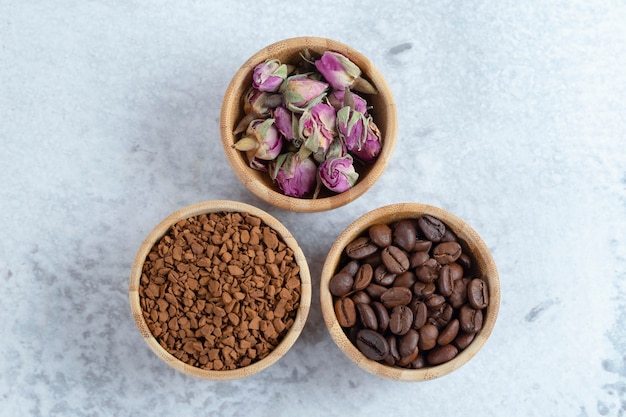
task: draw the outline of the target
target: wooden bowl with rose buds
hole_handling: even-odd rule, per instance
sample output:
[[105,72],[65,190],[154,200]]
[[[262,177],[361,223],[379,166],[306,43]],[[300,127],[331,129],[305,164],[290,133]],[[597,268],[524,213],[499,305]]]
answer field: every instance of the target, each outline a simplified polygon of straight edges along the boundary
[[448,211],[424,204],[402,203],[382,207],[366,213],[351,224],[340,234],[328,253],[321,275],[320,294],[323,317],[332,338],[343,353],[359,367],[375,375],[394,380],[411,381],[426,381],[449,374],[467,363],[481,350],[492,332],[497,319],[500,302],[500,285],[498,272],[492,255],[480,236],[464,221]]
[[[318,212],[338,208],[361,196],[374,185],[386,168],[394,150],[397,132],[397,119],[396,108],[392,93],[383,76],[367,57],[353,48],[334,40],[316,37],[299,37],[280,41],[263,48],[247,60],[234,75],[224,95],[220,119],[220,131],[223,148],[228,161],[235,174],[253,194],[276,207],[297,212]],[[325,82],[329,87],[318,96],[300,101],[302,90],[294,87],[300,76],[306,76],[314,87],[304,86],[304,96]],[[363,150],[366,138],[376,137],[378,147],[371,158],[358,154]],[[279,107],[293,122],[286,133],[283,129],[273,129],[279,125],[277,111]],[[325,69],[332,72],[333,62],[324,67],[326,57],[340,60],[345,66],[337,73],[321,72]],[[347,128],[347,118],[360,124],[362,130]],[[273,91],[259,93],[260,85],[269,86],[271,80]],[[323,124],[322,130],[308,125],[310,119]],[[361,138],[355,142],[352,138],[342,140],[340,132]],[[355,111],[355,103],[364,103],[366,110]],[[332,107],[337,111],[327,117],[325,112],[315,110],[327,110]],[[352,111],[343,112],[342,120],[338,110],[349,106]],[[268,62],[263,72],[256,68]],[[337,126],[341,119],[345,125]]]

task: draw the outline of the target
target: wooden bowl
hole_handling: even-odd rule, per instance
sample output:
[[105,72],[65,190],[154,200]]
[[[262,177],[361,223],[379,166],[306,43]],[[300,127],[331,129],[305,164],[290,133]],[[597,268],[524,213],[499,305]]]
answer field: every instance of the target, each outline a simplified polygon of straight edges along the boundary
[[[234,75],[225,93],[221,110],[220,127],[222,143],[228,162],[239,179],[256,196],[273,205],[283,209],[300,212],[319,212],[343,206],[362,195],[375,183],[385,170],[395,147],[397,131],[397,117],[395,103],[391,91],[382,75],[366,57],[354,49],[337,41],[315,37],[298,37],[277,42],[259,51],[246,61]],[[360,67],[364,76],[378,89],[378,95],[364,95],[373,108],[370,112],[381,133],[383,145],[381,152],[374,164],[356,167],[360,176],[355,186],[345,192],[338,194],[325,190],[315,199],[307,198],[297,198],[284,195],[267,173],[250,168],[244,154],[232,147],[236,140],[233,131],[244,114],[242,98],[251,86],[254,67],[267,59],[275,58],[284,63],[299,63],[301,52],[308,48],[312,53],[321,55],[326,50],[342,53]]]
[[[456,216],[442,209],[428,205],[412,203],[401,203],[382,207],[365,214],[348,226],[339,236],[329,251],[321,274],[320,293],[322,311],[325,323],[333,339],[342,352],[359,367],[375,375],[394,380],[409,381],[424,381],[440,377],[450,373],[464,365],[483,347],[494,327],[498,313],[500,301],[500,285],[498,272],[490,251],[477,233],[465,222]],[[329,283],[340,263],[346,259],[344,252],[345,247],[356,238],[366,233],[370,226],[380,223],[389,224],[404,219],[416,219],[422,215],[431,215],[443,221],[457,236],[465,252],[474,258],[474,270],[487,282],[489,291],[489,304],[485,311],[482,329],[476,335],[473,341],[451,361],[435,366],[429,366],[419,369],[407,369],[390,366],[369,359],[360,352],[348,338],[336,318],[333,305],[333,297],[329,289]]]
[[[181,372],[196,377],[211,380],[228,380],[240,378],[256,374],[273,364],[286,354],[299,336],[305,324],[309,312],[311,301],[311,281],[308,266],[304,255],[293,236],[280,222],[267,213],[255,207],[238,202],[217,200],[199,203],[183,208],[173,213],[156,226],[143,242],[136,255],[130,274],[130,306],[136,324],[144,340],[155,354],[168,365]],[[150,330],[144,318],[140,302],[140,280],[144,263],[153,246],[169,231],[170,227],[181,220],[212,212],[231,212],[248,213],[260,218],[268,226],[277,232],[287,246],[293,251],[295,260],[300,269],[301,290],[299,307],[293,324],[276,347],[264,358],[247,366],[231,370],[208,370],[192,366],[178,359],[161,346]]]

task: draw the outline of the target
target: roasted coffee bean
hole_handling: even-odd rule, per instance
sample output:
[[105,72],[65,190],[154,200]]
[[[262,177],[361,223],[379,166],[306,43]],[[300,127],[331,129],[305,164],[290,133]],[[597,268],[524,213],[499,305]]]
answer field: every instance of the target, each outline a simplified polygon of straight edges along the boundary
[[369,328],[373,330],[378,330],[378,323],[376,315],[370,304],[359,303],[355,305],[361,322],[365,328]]
[[406,272],[399,274],[396,278],[393,283],[393,286],[397,286],[409,288],[412,288],[415,283],[417,282],[417,278],[413,272],[411,271],[406,271]]
[[467,287],[467,295],[470,305],[476,309],[483,309],[487,307],[489,303],[488,287],[484,280],[479,278],[475,278],[470,281]]
[[417,301],[413,309],[414,317],[413,327],[419,330],[422,327],[427,323],[428,315],[428,309],[425,302],[421,301]]
[[430,365],[438,365],[449,361],[453,359],[457,356],[458,352],[457,347],[451,344],[446,345],[438,347],[434,349],[427,354],[427,360]]
[[450,271],[450,273],[452,281],[455,281],[460,279],[463,277],[464,273],[463,267],[457,262],[454,262],[447,265]]
[[425,283],[420,281],[415,283],[413,287],[413,291],[416,297],[423,300],[427,299],[430,295],[434,294],[436,290],[435,284],[431,283]]
[[425,302],[429,309],[435,309],[443,305],[446,301],[445,297],[439,294],[433,294],[427,298]]
[[354,302],[349,298],[338,298],[334,304],[334,308],[338,323],[342,327],[353,327],[356,323],[357,317],[356,308]]
[[346,273],[354,277],[360,266],[359,262],[355,260],[353,260],[349,262],[340,270],[340,273]]
[[426,366],[426,362],[424,357],[421,353],[416,357],[417,358],[408,365],[412,369],[421,369],[425,367]]
[[418,252],[412,252],[409,259],[409,267],[411,268],[415,268],[425,263],[430,257],[429,253],[426,251],[422,251]]
[[467,302],[467,283],[465,278],[463,278],[454,282],[453,292],[448,299],[453,308],[457,308],[457,309]]
[[439,242],[445,233],[446,227],[444,223],[438,219],[432,216],[428,215],[424,215],[418,219],[418,225],[419,229],[427,239],[433,242]]
[[405,287],[392,287],[386,291],[381,295],[380,299],[384,306],[390,309],[399,306],[405,306],[410,303],[412,298],[412,294],[411,290]]
[[471,259],[467,254],[463,253],[464,254],[461,254],[457,260],[457,261],[466,272],[469,272],[471,268],[472,264]]
[[374,283],[385,286],[391,286],[395,280],[397,274],[391,272],[383,265],[379,265],[374,271],[373,279]]
[[400,274],[408,270],[409,266],[409,260],[406,253],[401,249],[397,247],[392,245],[387,247],[383,249],[381,254],[383,263],[387,269],[389,271],[395,274]]
[[402,305],[393,308],[390,315],[389,330],[394,334],[398,335],[402,335],[406,333],[410,329],[413,322],[413,316],[412,312],[409,307]]
[[368,285],[365,290],[369,296],[373,299],[380,299],[380,297],[388,288],[373,282]]
[[357,333],[356,342],[357,348],[368,358],[377,361],[382,360],[389,352],[389,345],[384,336],[373,330],[369,329],[362,329]]
[[367,237],[359,237],[354,240],[346,246],[345,252],[348,257],[359,260],[364,258],[374,253],[379,248]]
[[339,297],[344,296],[351,292],[353,288],[354,281],[353,277],[349,274],[345,272],[339,272],[330,279],[329,286],[330,291],[332,295]]
[[358,291],[353,294],[349,297],[352,299],[355,304],[361,303],[366,304],[370,304],[371,302],[371,298],[367,292],[363,291]]
[[454,285],[454,282],[452,278],[450,265],[444,265],[439,272],[439,276],[437,280],[437,287],[440,294],[446,297],[450,296],[452,293]]
[[408,252],[412,251],[414,247],[415,243],[417,239],[417,229],[416,224],[414,220],[402,220],[397,222],[393,230],[393,242],[398,246]]
[[436,259],[439,264],[443,265],[448,264],[457,260],[462,253],[462,249],[459,243],[453,241],[447,242],[440,243],[434,247],[433,252],[433,258]]
[[459,331],[460,326],[458,318],[450,321],[446,327],[441,331],[437,340],[437,343],[442,346],[452,343],[457,336]]
[[374,269],[380,265],[382,264],[382,260],[381,253],[378,249],[377,251],[370,255],[360,260],[361,264],[367,264],[371,265]]
[[471,305],[466,304],[461,307],[459,313],[460,329],[467,333],[475,333],[479,331],[482,327],[483,321],[483,315],[482,310],[474,309]]
[[374,301],[370,304],[376,315],[378,325],[378,329],[382,334],[388,329],[389,323],[389,314],[387,309],[380,301]]
[[386,337],[389,348],[388,354],[385,356],[384,360],[387,364],[391,365],[395,365],[398,360],[400,360],[400,355],[398,351],[397,343],[397,339],[395,335],[390,335]]
[[415,252],[429,252],[432,246],[432,242],[429,240],[424,240],[418,239],[415,243],[413,250]]
[[362,264],[358,269],[354,277],[353,290],[357,291],[364,290],[371,283],[373,276],[373,269],[371,265],[367,264]]
[[459,332],[457,336],[454,341],[454,344],[461,350],[466,348],[472,342],[475,337],[476,333],[467,333],[460,331]]
[[400,337],[398,341],[398,351],[401,357],[407,356],[413,353],[413,351],[417,348],[419,339],[419,335],[418,331],[414,329],[410,329],[407,333]]
[[416,359],[419,354],[419,348],[416,346],[414,350],[408,354],[404,356],[400,356],[402,357],[397,361],[396,365],[402,367],[407,367],[410,363]]
[[418,342],[420,350],[425,351],[429,350],[435,347],[437,343],[437,340],[439,335],[439,331],[436,326],[428,323],[419,329],[419,342]]
[[440,241],[443,242],[457,241],[458,239],[455,233],[451,231],[447,226],[444,233]]
[[428,283],[433,282],[437,279],[439,274],[440,264],[433,258],[429,258],[427,261],[420,265],[415,268],[415,272],[418,279],[423,282]]
[[377,224],[370,227],[368,231],[369,236],[372,242],[379,247],[383,248],[388,246],[392,244],[392,230],[388,225],[384,224]]

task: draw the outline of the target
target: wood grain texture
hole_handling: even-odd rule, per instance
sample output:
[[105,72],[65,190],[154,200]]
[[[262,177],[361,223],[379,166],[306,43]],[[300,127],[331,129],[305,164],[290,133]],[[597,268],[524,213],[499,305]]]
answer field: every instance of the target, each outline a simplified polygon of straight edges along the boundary
[[[243,203],[225,200],[216,200],[198,203],[181,209],[171,214],[154,228],[141,245],[137,253],[131,269],[129,291],[129,297],[132,314],[139,331],[145,341],[153,352],[162,360],[170,366],[179,371],[196,377],[211,380],[228,380],[241,378],[260,372],[273,364],[285,355],[300,335],[307,319],[311,304],[311,281],[309,269],[304,254],[293,236],[277,219],[265,212],[253,206]],[[248,366],[239,369],[219,371],[202,369],[191,366],[177,359],[163,348],[153,336],[144,320],[140,304],[139,289],[141,275],[144,262],[151,249],[167,232],[172,225],[181,220],[211,212],[247,212],[262,219],[264,223],[276,231],[288,247],[293,250],[295,259],[300,269],[301,290],[300,305],[293,325],[288,331],[283,339],[269,355],[263,359]]]
[[[498,272],[493,258],[488,248],[479,235],[464,221],[451,213],[439,208],[427,205],[414,203],[400,203],[382,207],[367,213],[353,222],[340,234],[328,253],[321,275],[320,286],[320,300],[324,320],[332,338],[345,355],[361,368],[373,374],[393,380],[410,381],[424,381],[440,377],[450,373],[464,365],[483,347],[494,328],[498,314],[500,302],[500,284]],[[343,256],[345,246],[363,233],[372,225],[378,223],[390,223],[409,218],[416,218],[425,214],[435,216],[447,224],[457,235],[462,246],[474,256],[475,267],[489,286],[490,302],[485,312],[483,326],[471,344],[450,362],[415,370],[397,368],[378,363],[367,358],[351,343],[338,323],[334,312],[332,295],[329,290],[329,282],[333,275]]]
[[[397,132],[397,112],[392,93],[383,76],[373,64],[363,54],[344,44],[333,40],[315,37],[299,37],[280,41],[266,47],[255,54],[245,62],[235,74],[226,90],[222,104],[220,120],[220,131],[222,143],[226,157],[233,171],[243,184],[255,195],[265,201],[282,209],[300,212],[317,212],[329,210],[345,205],[364,194],[379,178],[387,167],[395,147]],[[371,113],[374,121],[380,129],[383,146],[377,161],[370,165],[357,167],[360,176],[358,182],[352,189],[340,194],[332,193],[328,191],[321,193],[317,199],[289,197],[283,194],[266,173],[250,168],[244,154],[231,147],[236,142],[233,130],[244,114],[242,98],[251,85],[253,69],[258,64],[270,58],[276,58],[286,63],[300,61],[300,53],[306,48],[319,55],[328,50],[339,52],[345,55],[361,68],[363,75],[378,89],[378,94],[367,96],[368,104],[373,106]]]

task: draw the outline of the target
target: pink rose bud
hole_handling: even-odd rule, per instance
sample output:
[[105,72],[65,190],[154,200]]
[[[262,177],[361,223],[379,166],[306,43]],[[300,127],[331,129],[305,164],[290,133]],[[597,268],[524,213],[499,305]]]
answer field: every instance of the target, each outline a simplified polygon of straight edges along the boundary
[[317,167],[315,163],[310,157],[301,160],[299,153],[287,152],[289,153],[282,154],[271,164],[270,171],[271,176],[276,182],[285,195],[296,197],[301,197],[313,191],[316,181]]
[[346,191],[352,187],[356,182],[358,178],[358,174],[353,165],[353,158],[349,155],[342,157],[335,157],[327,159],[321,163],[319,168],[320,178],[323,185],[330,190],[339,193]]
[[304,112],[300,118],[299,125],[299,136],[304,142],[304,146],[313,153],[319,153],[324,154],[333,140],[336,134],[336,114],[333,107],[324,103],[319,103]]
[[376,94],[376,89],[368,82],[361,77],[361,69],[349,59],[340,53],[330,51],[326,51],[319,60],[315,61],[315,66],[332,88],[338,90],[342,90],[346,88],[351,88],[360,91],[372,94]]
[[282,101],[282,98],[280,94],[275,94],[261,91],[251,87],[247,92],[244,98],[244,112],[247,114],[252,114],[257,116],[257,117],[270,115],[270,110],[280,105]]
[[251,122],[246,132],[246,136],[238,140],[233,146],[235,149],[247,152],[254,151],[254,158],[249,161],[252,166],[254,159],[266,160],[273,160],[279,155],[282,148],[282,140],[280,135],[274,124],[274,119],[269,119],[256,119]]
[[253,71],[253,79],[252,86],[262,92],[276,92],[288,74],[288,70],[286,64],[281,64],[279,60],[275,59],[270,59],[256,66]]
[[[346,90],[335,90],[328,96],[328,100],[331,105],[338,111],[342,108],[348,105],[344,100]],[[353,98],[354,110],[355,110],[363,114],[367,114],[367,103],[365,99],[355,93],[351,93]]]
[[374,162],[381,150],[382,146],[380,132],[371,117],[362,114],[345,106],[337,114],[337,127],[339,136],[345,144],[349,152],[358,159],[367,164]]
[[299,74],[288,77],[283,84],[281,88],[284,103],[289,110],[296,112],[302,112],[308,108],[318,103],[323,99],[327,92],[328,84],[324,82],[311,78],[306,74]]
[[275,124],[280,133],[285,137],[285,139],[290,141],[294,139],[298,129],[298,118],[290,111],[282,106],[278,106],[274,111],[273,116],[275,120]]

